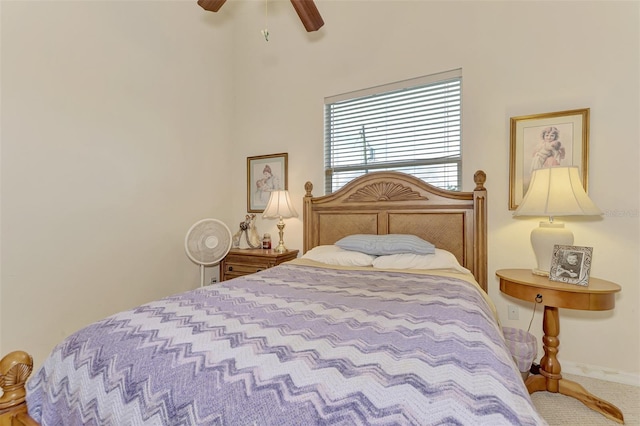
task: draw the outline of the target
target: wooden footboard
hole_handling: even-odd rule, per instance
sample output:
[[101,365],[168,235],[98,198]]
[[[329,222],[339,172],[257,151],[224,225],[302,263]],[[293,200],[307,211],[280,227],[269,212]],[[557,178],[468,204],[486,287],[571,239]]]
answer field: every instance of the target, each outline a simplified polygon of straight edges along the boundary
[[37,426],[38,424],[28,414],[27,410],[25,385],[27,380],[33,369],[33,361],[31,356],[27,353],[23,351],[15,351],[8,354],[0,360],[0,387],[3,393],[0,399],[0,426],[13,426],[17,425],[30,426]]

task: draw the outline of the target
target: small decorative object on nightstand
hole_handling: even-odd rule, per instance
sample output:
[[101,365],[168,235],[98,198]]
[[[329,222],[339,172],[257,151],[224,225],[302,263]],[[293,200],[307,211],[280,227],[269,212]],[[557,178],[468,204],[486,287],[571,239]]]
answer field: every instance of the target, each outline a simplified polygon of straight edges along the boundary
[[247,214],[244,221],[240,222],[239,229],[232,237],[233,247],[236,248],[240,246],[241,239],[243,234],[244,234],[247,245],[251,248],[260,248],[262,244],[256,229],[255,222],[256,214]]
[[553,254],[549,276],[549,280],[573,284],[587,286],[589,281],[590,269],[592,261],[592,255],[593,249],[590,247],[570,246],[554,245]]
[[589,393],[579,384],[562,378],[560,364],[557,358],[559,343],[558,335],[560,331],[559,314],[559,308],[596,311],[613,309],[615,304],[615,294],[622,289],[619,285],[611,282],[591,277],[588,287],[574,285],[551,281],[545,277],[533,274],[529,269],[505,269],[496,271],[496,275],[500,278],[500,291],[508,295],[526,301],[544,304],[543,328],[544,334],[543,340],[544,355],[540,363],[540,375],[530,376],[525,383],[529,392],[546,391],[563,394],[578,399],[588,407],[601,413],[606,417],[620,423],[624,423],[623,415],[619,408]]
[[283,253],[279,253],[274,250],[252,249],[244,249],[232,248],[221,264],[220,277],[222,281],[228,280],[237,277],[255,273],[260,271],[280,264],[284,262],[292,260],[296,258],[299,250],[288,250]]

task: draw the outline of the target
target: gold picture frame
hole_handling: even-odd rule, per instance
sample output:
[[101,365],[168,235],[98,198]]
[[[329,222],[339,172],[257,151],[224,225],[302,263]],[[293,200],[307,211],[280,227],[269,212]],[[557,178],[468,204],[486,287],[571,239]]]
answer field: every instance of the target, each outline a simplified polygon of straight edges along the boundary
[[[587,192],[588,184],[588,153],[590,108],[585,108],[548,113],[511,117],[510,122],[509,206],[509,210],[515,210],[521,202],[528,188],[533,169],[557,165],[564,166],[577,166],[580,170],[583,187]],[[555,139],[550,138],[555,134]],[[545,140],[545,136],[550,139]]]
[[549,277],[549,280],[584,286],[588,286],[589,277],[592,260],[592,247],[558,245],[554,245]]
[[278,190],[288,189],[288,153],[279,153],[277,154],[247,157],[247,212],[260,213],[264,211],[268,202],[271,191]]

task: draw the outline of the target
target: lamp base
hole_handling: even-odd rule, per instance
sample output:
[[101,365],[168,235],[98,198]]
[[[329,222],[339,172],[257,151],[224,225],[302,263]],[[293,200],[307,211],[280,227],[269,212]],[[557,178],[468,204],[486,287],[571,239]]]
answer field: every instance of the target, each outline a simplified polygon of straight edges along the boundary
[[553,251],[555,245],[572,245],[574,240],[573,233],[564,227],[564,223],[560,222],[541,221],[538,228],[534,228],[531,233],[530,239],[537,261],[537,267],[532,270],[534,275],[548,276],[549,274]]
[[287,249],[284,244],[283,239],[284,230],[285,224],[281,217],[279,224],[278,222],[277,227],[279,231],[279,244],[275,247],[274,251],[277,253],[284,253],[288,250]]
[[272,250],[277,253],[284,253],[288,251],[288,249],[283,245],[285,244],[280,244]]

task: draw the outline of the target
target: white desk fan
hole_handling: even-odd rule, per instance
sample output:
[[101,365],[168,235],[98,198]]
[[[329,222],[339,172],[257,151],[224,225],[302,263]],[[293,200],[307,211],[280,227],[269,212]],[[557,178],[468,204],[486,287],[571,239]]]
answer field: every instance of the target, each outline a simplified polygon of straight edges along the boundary
[[191,260],[200,266],[201,283],[201,287],[204,286],[204,270],[205,266],[211,266],[220,262],[228,253],[232,245],[232,235],[230,229],[222,222],[216,219],[207,218],[199,221],[192,225],[185,237],[185,249],[186,253]]

